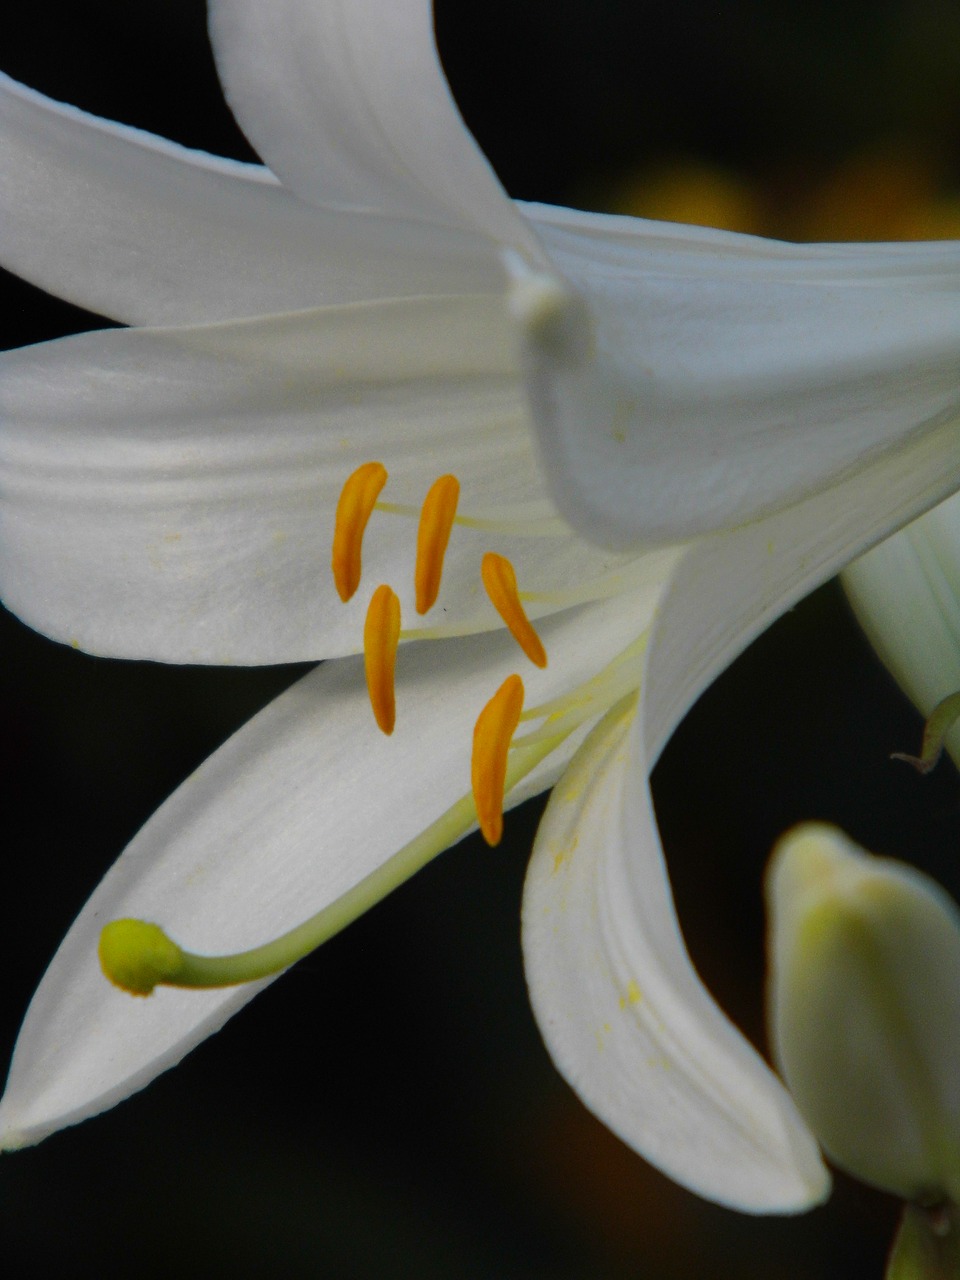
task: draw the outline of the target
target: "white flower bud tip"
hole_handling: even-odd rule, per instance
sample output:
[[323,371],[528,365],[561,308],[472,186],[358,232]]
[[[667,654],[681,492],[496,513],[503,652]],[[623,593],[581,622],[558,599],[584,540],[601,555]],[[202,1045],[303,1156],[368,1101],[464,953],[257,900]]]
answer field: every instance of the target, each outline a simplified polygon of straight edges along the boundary
[[832,1161],[858,1178],[921,1204],[960,1200],[960,911],[938,884],[911,867],[866,853],[835,828],[811,823],[787,834],[773,853],[766,886],[769,917],[769,1019],[775,1057],[801,1111]]

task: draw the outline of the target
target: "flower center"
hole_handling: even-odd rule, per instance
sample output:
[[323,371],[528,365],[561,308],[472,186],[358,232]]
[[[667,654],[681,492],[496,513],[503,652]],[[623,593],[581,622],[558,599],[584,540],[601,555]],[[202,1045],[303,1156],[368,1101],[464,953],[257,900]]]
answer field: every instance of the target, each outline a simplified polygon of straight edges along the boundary
[[[582,726],[636,695],[640,683],[650,612],[629,643],[612,658],[604,656],[591,676],[574,682],[560,695],[525,709],[523,680],[517,673],[509,675],[478,713],[473,732],[469,788],[450,807],[372,872],[310,918],[266,944],[227,955],[199,955],[183,950],[157,925],[141,920],[114,920],[102,930],[99,955],[105,977],[132,994],[146,996],[158,985],[203,989],[249,982],[275,975],[321,945],[466,834],[477,821],[488,844],[496,845],[502,837],[504,800]],[[333,579],[341,600],[347,603],[361,586],[363,537],[374,511],[419,519],[413,573],[417,614],[429,613],[440,597],[444,563],[454,524],[497,535],[566,536],[566,526],[551,514],[507,520],[474,513],[467,517],[457,514],[460,485],[452,474],[435,480],[420,508],[379,501],[388,478],[385,466],[371,461],[356,469],[346,480],[337,505],[331,559]],[[548,662],[544,647],[523,606],[524,599],[563,608],[590,600],[601,601],[635,587],[641,594],[662,577],[671,561],[648,556],[609,568],[587,583],[582,577],[559,589],[521,593],[513,566],[507,557],[491,551],[481,555],[479,578],[489,600],[529,660],[541,668]],[[373,592],[365,616],[363,646],[367,691],[377,726],[390,735],[396,719],[395,673],[400,641],[458,633],[438,626],[402,631],[400,598],[389,584],[380,584]],[[517,735],[521,722],[531,727]]]
[[[509,677],[482,710],[475,724],[471,762],[471,783],[481,832],[489,844],[496,845],[502,837],[507,754],[523,708],[524,688],[519,674]],[[365,531],[387,480],[387,469],[379,462],[364,463],[345,482],[337,505],[331,559],[334,581],[340,598],[346,603],[359,587],[362,574],[362,547]],[[367,688],[376,723],[384,734],[392,734],[396,717],[395,676],[399,640],[414,637],[401,631],[400,600],[390,585],[382,584],[374,591],[368,607],[364,629],[364,653]],[[423,616],[436,604],[441,588],[444,560],[457,513],[460,485],[456,477],[446,473],[433,482],[420,508],[414,569],[416,612]],[[547,665],[546,649],[523,608],[514,567],[506,557],[489,551],[482,556],[480,577],[489,599],[528,659],[541,669]]]

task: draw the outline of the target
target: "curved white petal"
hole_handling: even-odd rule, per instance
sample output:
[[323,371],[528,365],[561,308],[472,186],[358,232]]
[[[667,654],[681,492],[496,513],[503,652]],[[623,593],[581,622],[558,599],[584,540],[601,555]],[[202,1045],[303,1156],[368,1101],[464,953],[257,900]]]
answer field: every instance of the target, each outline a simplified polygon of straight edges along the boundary
[[553,262],[586,302],[593,326],[592,346],[571,351],[534,331],[529,342],[530,388],[543,461],[562,511],[592,538],[620,547],[736,525],[797,500],[887,450],[960,412],[960,243],[798,247],[726,233],[536,207],[528,211]]
[[451,540],[439,606],[421,621],[413,611],[414,518],[376,514],[367,532],[362,590],[345,608],[335,594],[329,564],[336,500],[347,475],[362,462],[381,459],[392,475],[383,499],[418,507],[434,478],[451,470],[461,478],[463,513],[550,512],[526,428],[523,401],[499,300],[478,296],[385,302],[186,329],[112,331],[88,334],[0,356],[0,494],[3,593],[8,606],[35,627],[93,652],[185,662],[255,663],[313,659],[358,650],[369,593],[386,580],[402,595],[405,625],[464,631],[501,625],[478,585],[481,553],[492,548],[516,559],[522,589],[568,591],[617,569],[622,562],[583,543],[553,517],[553,536],[522,537],[457,527]]
[[[784,1106],[779,1086],[745,1044],[726,1032],[683,955],[644,780],[669,734],[700,692],[777,615],[872,542],[906,522],[960,484],[960,425],[954,421],[801,504],[752,525],[696,543],[681,556],[660,600],[648,652],[639,714],[631,727],[614,723],[585,744],[578,772],[558,785],[540,832],[525,908],[525,953],[535,1008],[548,1047],[579,1094],[612,1128],[666,1171],[709,1197],[755,1209],[802,1205],[818,1195],[807,1153]],[[700,1128],[700,1159],[692,1165],[670,1135]],[[780,1168],[779,1178],[753,1180],[747,1153],[758,1146],[767,1154],[757,1167]],[[595,1032],[608,1022],[613,1032],[604,1052],[599,1052]],[[629,1006],[633,982],[642,997],[625,1020],[619,999]],[[722,1175],[724,1157],[736,1162],[739,1182]],[[564,891],[560,876],[576,877],[576,892]],[[702,1077],[694,1070],[712,1042]]]
[[909,522],[960,487],[960,419],[941,426],[803,502],[756,523],[697,543],[680,561],[662,601],[649,652],[643,705],[643,731],[651,767],[673,729],[701,692],[775,618],[873,544]]
[[631,735],[634,703],[613,713],[591,734],[554,790],[540,827],[525,887],[522,940],[533,1007],[551,1054],[574,1089],[615,1133],[673,1178],[703,1196],[741,1209],[772,1212],[802,1209],[826,1196],[830,1182],[815,1143],[785,1089],[709,997],[693,969],[678,929],[636,738]]
[[[649,622],[649,603],[626,599],[575,609],[546,621],[541,629],[552,663],[542,672],[525,663],[507,634],[411,646],[399,655],[397,730],[389,740],[376,729],[365,691],[362,660],[346,659],[319,667],[259,714],[195,772],[148,823],[107,876],[72,928],[38,990],[21,1033],[0,1113],[4,1144],[27,1143],[103,1109],[146,1084],[219,1026],[264,984],[202,993],[163,989],[141,1001],[114,990],[99,973],[96,956],[98,932],[109,919],[132,915],[158,921],[186,948],[213,952],[259,945],[335,900],[423,830],[469,790],[472,725],[483,704],[508,674],[521,669],[531,706],[591,676]],[[509,801],[551,784],[571,752],[564,746]]]
[[403,218],[315,208],[285,191],[267,170],[192,151],[142,131],[105,121],[49,99],[0,75],[0,263],[47,290],[94,311],[128,323],[153,324],[198,322],[399,295],[472,291],[499,287],[500,272],[489,247],[455,229],[419,224]]
[[514,208],[460,118],[441,69],[434,42],[431,0],[275,0],[268,6],[257,0],[211,0],[209,7],[211,37],[224,92],[242,128],[269,167],[300,197],[318,204],[380,211],[470,228],[536,259],[541,257],[534,236]]

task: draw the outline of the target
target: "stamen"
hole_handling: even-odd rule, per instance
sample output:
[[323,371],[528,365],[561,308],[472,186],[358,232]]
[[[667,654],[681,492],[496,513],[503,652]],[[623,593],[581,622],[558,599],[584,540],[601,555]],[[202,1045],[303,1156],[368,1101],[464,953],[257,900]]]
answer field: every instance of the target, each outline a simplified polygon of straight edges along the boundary
[[422,505],[418,529],[415,576],[416,609],[419,614],[425,614],[434,604],[439,593],[444,559],[456,513],[460,489],[459,483],[455,476],[447,474],[438,478],[430,488]]
[[354,471],[343,486],[337,506],[332,551],[332,568],[335,586],[344,604],[354,595],[360,583],[362,543],[365,530],[377,499],[387,480],[387,470],[380,462],[370,462],[362,465]]
[[512,737],[517,727],[523,704],[524,686],[519,674],[508,677],[480,713],[474,729],[471,769],[473,795],[482,834],[489,845],[494,846],[501,841],[503,827],[503,811],[508,753]]
[[944,698],[934,709],[925,724],[920,755],[916,756],[900,752],[892,753],[890,758],[906,762],[914,766],[922,775],[931,772],[938,762],[943,751],[947,735],[960,717],[960,690]]
[[364,626],[364,650],[366,681],[371,704],[377,724],[383,733],[391,735],[395,724],[395,665],[400,629],[400,605],[398,597],[388,585],[381,585],[375,591],[369,605]]
[[484,586],[493,605],[528,658],[537,666],[542,668],[547,666],[547,656],[541,640],[526,615],[519,597],[515,572],[509,560],[497,553],[489,552],[482,557],[481,574]]

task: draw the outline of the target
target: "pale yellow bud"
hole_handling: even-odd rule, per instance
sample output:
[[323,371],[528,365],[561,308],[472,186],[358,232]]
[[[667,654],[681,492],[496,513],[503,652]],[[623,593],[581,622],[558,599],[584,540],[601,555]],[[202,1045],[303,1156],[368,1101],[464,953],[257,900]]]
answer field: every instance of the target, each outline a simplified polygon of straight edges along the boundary
[[810,824],[789,832],[774,850],[766,885],[769,920],[769,1024],[777,1064],[798,1105],[827,1154],[839,1166],[862,1180],[919,1203],[960,1200],[960,910],[935,882],[909,866],[867,854],[834,827]]

